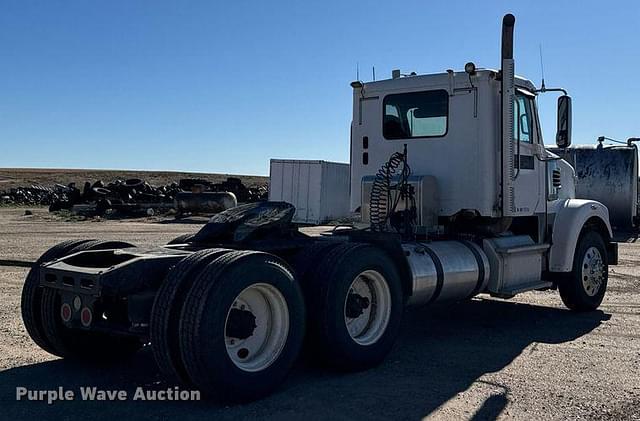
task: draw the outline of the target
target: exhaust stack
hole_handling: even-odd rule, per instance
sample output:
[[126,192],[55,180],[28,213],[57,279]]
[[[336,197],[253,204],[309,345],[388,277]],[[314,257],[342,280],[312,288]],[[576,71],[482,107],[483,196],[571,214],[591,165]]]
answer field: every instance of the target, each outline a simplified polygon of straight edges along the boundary
[[512,14],[508,14],[503,17],[502,34],[502,60],[509,59],[513,59],[513,36],[514,30],[515,18]]
[[515,173],[514,169],[517,164],[514,159],[515,152],[514,137],[514,121],[515,69],[515,65],[513,57],[513,39],[515,18],[512,14],[508,14],[503,17],[502,31],[501,68],[501,92],[502,122],[501,126],[502,146],[502,212],[503,216],[517,216],[518,212],[516,212],[513,181],[514,183]]

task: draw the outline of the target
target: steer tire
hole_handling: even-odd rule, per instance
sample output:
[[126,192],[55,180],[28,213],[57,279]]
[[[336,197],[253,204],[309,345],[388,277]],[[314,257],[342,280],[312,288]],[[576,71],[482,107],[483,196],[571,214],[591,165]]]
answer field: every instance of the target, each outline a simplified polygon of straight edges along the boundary
[[206,249],[189,255],[171,268],[161,285],[156,295],[151,313],[150,324],[150,336],[151,346],[155,360],[161,372],[169,381],[189,384],[190,380],[183,363],[180,351],[179,334],[179,324],[180,316],[186,295],[190,290],[194,280],[209,262],[232,250],[224,249]]
[[[332,249],[319,263],[310,282],[305,285],[305,297],[309,314],[308,335],[314,354],[321,362],[338,369],[346,371],[354,371],[368,369],[381,363],[391,350],[398,335],[404,308],[404,299],[401,281],[397,268],[389,256],[379,248],[364,244],[346,243]],[[350,319],[353,324],[358,318],[347,316],[349,300],[355,290],[350,287],[358,280],[359,289],[371,292],[371,300],[358,309],[362,317],[366,317],[367,308],[374,316],[364,326],[362,333],[350,333],[347,324]],[[386,286],[387,295],[382,291],[377,299],[373,294],[372,285]],[[387,320],[385,328],[385,323],[379,323],[375,320]],[[367,271],[367,276],[360,276]]]
[[[55,288],[43,288],[41,304],[42,324],[45,338],[51,346],[51,353],[64,358],[94,361],[113,361],[128,357],[137,351],[143,345],[138,338],[131,336],[113,335],[101,332],[72,329],[65,326],[60,317],[59,312],[61,304],[60,295]],[[106,241],[92,240],[80,244],[71,250],[70,254],[82,251],[116,249],[134,247],[130,243],[118,241]]]
[[44,288],[40,286],[40,266],[45,263],[62,257],[71,253],[73,249],[92,240],[68,240],[54,246],[45,252],[35,263],[27,275],[22,291],[21,298],[21,315],[27,332],[34,342],[42,349],[51,354],[58,355],[55,350],[45,336],[41,313],[42,295]]
[[[200,273],[186,299],[180,321],[180,336],[182,357],[191,381],[207,396],[215,400],[226,402],[246,402],[269,394],[283,382],[297,358],[301,348],[305,327],[305,307],[301,292],[288,265],[275,256],[259,252],[238,251],[226,254],[213,261]],[[273,324],[267,324],[264,318],[254,318],[254,324],[247,337],[231,336],[229,330],[231,311],[246,308],[253,317],[253,311],[259,314],[250,304],[239,306],[248,291],[255,292],[256,288],[274,292],[280,301],[269,301],[263,296],[263,302],[270,304],[268,314]],[[249,342],[265,333],[269,339],[258,342],[264,344],[252,354],[248,353]],[[227,349],[234,346],[239,347],[237,352]],[[273,314],[286,315],[274,318]],[[276,344],[274,349],[269,343]]]
[[[608,280],[608,258],[605,244],[600,234],[595,231],[590,230],[582,233],[580,237],[575,251],[572,272],[566,274],[558,281],[558,289],[563,303],[570,309],[576,311],[592,311],[598,308],[602,302],[606,291]],[[591,286],[586,286],[584,282],[584,277],[589,275],[582,271],[589,271],[589,264],[585,268],[585,263],[594,249],[598,251],[603,266],[597,265],[602,269],[595,272],[601,273],[601,281],[598,288],[594,288]]]

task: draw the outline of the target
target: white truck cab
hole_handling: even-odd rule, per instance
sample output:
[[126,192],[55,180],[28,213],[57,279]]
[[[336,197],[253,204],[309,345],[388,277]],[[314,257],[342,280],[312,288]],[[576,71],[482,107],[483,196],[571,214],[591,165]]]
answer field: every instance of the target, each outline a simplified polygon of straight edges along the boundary
[[[361,88],[354,89],[354,99],[351,146],[351,208],[355,209],[361,206],[361,181],[363,177],[375,174],[393,152],[402,150],[403,144],[407,145],[409,163],[413,174],[431,175],[437,178],[440,191],[440,216],[452,216],[464,209],[473,210],[485,217],[502,217],[501,192],[502,163],[500,159],[501,119],[501,103],[499,73],[493,70],[478,70],[472,77],[464,72],[452,72],[438,74],[402,77],[380,81],[364,83]],[[544,212],[545,164],[534,158],[535,153],[539,154],[543,145],[537,116],[533,83],[517,77],[515,100],[519,109],[520,129],[520,173],[515,180],[516,189],[527,193],[517,195],[516,206],[518,213],[529,214]]]
[[[575,199],[575,172],[568,163],[545,149],[535,99],[540,92],[557,91],[565,92],[558,100],[558,147],[569,147],[571,134],[571,100],[563,89],[537,89],[532,82],[514,74],[513,45],[513,16],[508,14],[503,22],[502,70],[477,69],[473,63],[467,63],[463,72],[448,71],[436,74],[403,76],[395,70],[391,79],[371,82],[353,81],[353,118],[351,128],[351,210],[361,210],[363,221],[371,223],[374,230],[407,231],[425,233],[424,239],[468,237],[482,242],[482,252],[488,256],[490,279],[487,291],[497,296],[512,296],[521,291],[557,286],[556,279],[574,270],[577,249],[588,231],[601,239],[604,248],[599,259],[614,264],[617,259],[617,247],[611,242],[612,232],[607,208],[597,201]],[[406,217],[393,218],[392,213],[407,212],[413,206],[415,210],[414,228],[396,222]],[[410,171],[410,175],[400,171],[401,159]],[[399,187],[403,176],[408,187],[402,192]],[[396,162],[389,159],[395,152]]]

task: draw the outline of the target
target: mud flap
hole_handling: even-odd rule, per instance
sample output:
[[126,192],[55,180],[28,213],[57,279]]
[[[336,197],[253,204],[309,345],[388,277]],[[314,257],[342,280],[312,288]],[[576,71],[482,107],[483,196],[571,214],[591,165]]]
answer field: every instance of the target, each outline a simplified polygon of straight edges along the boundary
[[608,264],[611,265],[617,265],[618,263],[618,243],[614,242],[610,242],[606,244],[607,255],[608,259]]

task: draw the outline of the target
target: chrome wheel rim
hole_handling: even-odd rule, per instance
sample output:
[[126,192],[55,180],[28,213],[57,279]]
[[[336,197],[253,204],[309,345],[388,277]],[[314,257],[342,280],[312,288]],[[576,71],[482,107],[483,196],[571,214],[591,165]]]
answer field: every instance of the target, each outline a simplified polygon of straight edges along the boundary
[[595,247],[589,247],[585,253],[583,259],[581,272],[582,282],[584,290],[588,296],[595,296],[600,290],[605,278],[605,266],[600,251]]
[[281,292],[273,286],[265,283],[256,283],[243,290],[236,298],[227,313],[225,324],[225,344],[227,353],[232,362],[243,371],[254,372],[263,370],[270,366],[280,355],[286,343],[289,330],[289,313],[286,301]]
[[344,320],[349,334],[354,341],[361,345],[370,345],[378,341],[385,332],[389,322],[391,313],[391,294],[387,282],[383,275],[374,270],[368,270],[359,274],[350,285],[344,306]]

